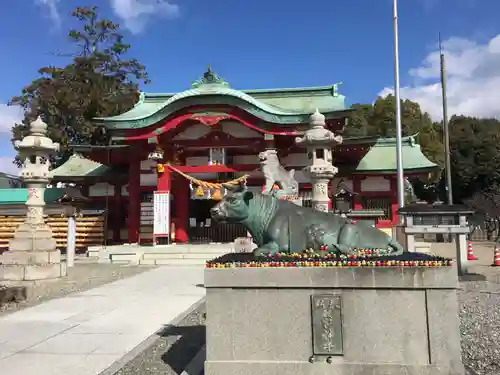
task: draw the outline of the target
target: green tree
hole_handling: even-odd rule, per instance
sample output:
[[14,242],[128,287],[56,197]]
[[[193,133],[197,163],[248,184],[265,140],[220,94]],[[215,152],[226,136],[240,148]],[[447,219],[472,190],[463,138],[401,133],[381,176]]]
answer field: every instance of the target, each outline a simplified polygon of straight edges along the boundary
[[451,166],[452,184],[454,199],[458,202],[463,201],[482,191],[486,191],[500,183],[500,172],[498,168],[500,160],[500,121],[493,119],[484,119],[462,116],[453,116],[450,120],[450,134]]
[[[119,25],[99,16],[98,7],[77,7],[72,15],[78,22],[79,28],[69,30],[68,35],[75,49],[71,62],[63,67],[50,66],[39,69],[40,76],[23,89],[20,95],[13,98],[9,104],[21,106],[25,111],[25,117],[20,124],[16,124],[12,130],[13,141],[26,135],[29,130],[29,123],[39,115],[47,123],[49,136],[61,144],[61,150],[54,160],[57,165],[66,161],[70,154],[70,144],[80,144],[89,143],[95,128],[92,118],[96,117],[116,115],[130,109],[137,101],[139,83],[150,83],[144,66],[136,59],[126,57],[131,46],[125,42],[119,31]],[[15,162],[19,165],[21,161],[17,157]]]
[[[352,107],[354,110],[350,118],[348,125],[344,131],[344,137],[364,136],[395,137],[396,131],[395,98],[392,94],[385,97],[378,97],[374,104],[354,104]],[[440,124],[433,123],[428,113],[422,111],[418,103],[408,100],[401,100],[402,122],[402,132],[405,136],[418,134],[418,140],[423,152],[429,159],[437,164],[441,167],[443,166],[444,152],[441,128]]]
[[373,112],[373,105],[369,104],[364,104],[356,103],[351,106],[353,111],[349,119],[349,123],[342,134],[346,137],[353,137],[366,136],[372,133],[371,128],[369,121],[371,119]]

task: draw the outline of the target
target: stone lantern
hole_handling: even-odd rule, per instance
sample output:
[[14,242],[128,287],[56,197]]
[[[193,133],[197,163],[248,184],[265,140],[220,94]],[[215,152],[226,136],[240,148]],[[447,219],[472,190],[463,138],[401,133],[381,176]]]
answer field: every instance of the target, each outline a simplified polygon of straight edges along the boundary
[[329,201],[328,190],[329,181],[337,174],[338,170],[332,163],[332,148],[342,142],[342,136],[334,134],[333,132],[325,128],[325,116],[317,110],[310,116],[310,127],[302,136],[295,139],[296,144],[307,149],[308,158],[310,165],[302,169],[310,179],[312,184],[312,194],[313,208],[319,211],[328,212]]
[[9,250],[0,256],[0,279],[13,280],[35,280],[61,277],[66,275],[66,264],[60,261],[60,252],[56,247],[56,241],[53,237],[51,228],[44,221],[44,210],[45,202],[44,197],[45,189],[52,176],[49,170],[50,163],[49,159],[50,155],[59,150],[59,145],[46,136],[47,126],[40,117],[31,123],[30,134],[21,140],[15,142],[15,148],[19,151],[20,157],[24,162],[21,171],[21,176],[28,190],[28,197],[26,202],[27,210],[25,221],[16,229],[14,237],[9,244]]

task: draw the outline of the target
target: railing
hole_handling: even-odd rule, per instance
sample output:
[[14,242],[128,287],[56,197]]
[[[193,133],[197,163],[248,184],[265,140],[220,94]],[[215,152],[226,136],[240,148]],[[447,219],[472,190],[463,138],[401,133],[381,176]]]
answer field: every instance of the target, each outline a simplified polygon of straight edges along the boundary
[[[89,246],[103,245],[104,241],[104,230],[105,220],[103,215],[96,216],[85,216],[76,218],[76,249],[81,250],[85,249]],[[25,220],[24,216],[0,216],[0,254],[8,249],[10,240],[14,237],[14,233],[18,226]],[[57,248],[64,252],[67,244],[67,217],[55,216],[47,216],[45,220],[51,229],[55,240]]]
[[[471,227],[471,232],[468,238],[473,241],[495,241],[500,234],[500,224],[497,219],[476,220],[472,218],[468,218],[469,224]],[[443,216],[414,216],[414,223],[417,225],[433,225],[448,224],[446,225],[456,224],[456,218]],[[443,242],[448,240],[447,235],[433,234],[419,234],[421,235],[415,235],[415,241],[432,242]]]
[[190,243],[197,244],[220,243],[229,243],[234,242],[235,239],[239,237],[247,237],[247,230],[243,225],[235,223],[217,224],[214,223],[210,226],[198,226],[189,228],[188,233]]
[[392,220],[392,212],[391,208],[392,202],[392,198],[388,197],[379,198],[365,197],[361,197],[363,209],[370,210],[382,210],[385,214],[379,219],[388,220]]

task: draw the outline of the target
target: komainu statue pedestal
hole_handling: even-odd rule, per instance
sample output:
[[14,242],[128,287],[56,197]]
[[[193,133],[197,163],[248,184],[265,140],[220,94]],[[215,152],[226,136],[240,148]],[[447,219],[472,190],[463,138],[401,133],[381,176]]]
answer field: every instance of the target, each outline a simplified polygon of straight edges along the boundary
[[280,267],[242,267],[238,266],[228,268],[206,268],[205,275],[207,318],[206,324],[207,354],[205,369],[206,375],[400,375],[464,375],[461,357],[457,296],[457,271],[455,267]]

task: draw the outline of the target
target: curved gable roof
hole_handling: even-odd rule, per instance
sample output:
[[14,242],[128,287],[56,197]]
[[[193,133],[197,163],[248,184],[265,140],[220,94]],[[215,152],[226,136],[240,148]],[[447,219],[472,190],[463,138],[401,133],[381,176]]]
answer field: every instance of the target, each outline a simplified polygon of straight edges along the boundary
[[269,122],[282,123],[298,123],[306,120],[316,107],[329,117],[328,113],[339,111],[347,111],[344,104],[345,98],[337,92],[338,85],[310,88],[241,91],[230,88],[228,83],[224,81],[212,71],[209,68],[202,78],[194,82],[191,89],[175,94],[149,94],[141,93],[139,102],[129,111],[120,115],[102,118],[95,118],[96,122],[102,123],[107,127],[117,129],[138,128],[152,125],[163,118],[187,105],[191,99],[196,100],[196,104],[229,104],[236,105],[249,112]]

